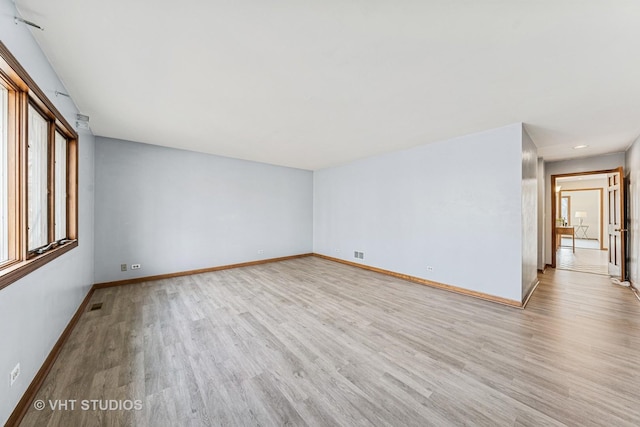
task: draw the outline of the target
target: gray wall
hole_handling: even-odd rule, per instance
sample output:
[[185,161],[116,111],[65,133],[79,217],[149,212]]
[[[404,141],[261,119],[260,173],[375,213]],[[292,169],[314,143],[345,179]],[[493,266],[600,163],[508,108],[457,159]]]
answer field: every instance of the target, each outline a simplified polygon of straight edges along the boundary
[[[0,425],[4,424],[66,326],[88,292],[93,282],[93,250],[94,246],[93,231],[94,137],[88,132],[79,134],[79,246],[18,281],[0,291],[0,379]],[[76,107],[68,98],[55,96],[55,90],[65,92],[64,87],[29,32],[24,25],[16,25],[12,17],[16,14],[13,3],[9,0],[0,0],[0,38],[45,93],[71,124],[75,122]],[[17,363],[21,363],[21,374],[13,386],[9,387],[9,373]]]
[[[497,129],[360,160],[342,166],[316,171],[314,175],[314,252],[518,301],[522,295],[522,147],[522,125],[518,123]],[[353,251],[363,251],[366,259],[359,261],[353,257]]]
[[553,217],[551,213],[551,198],[553,194],[551,187],[551,175],[585,172],[614,169],[625,165],[625,153],[614,153],[614,154],[561,161],[545,163],[545,215],[544,238],[546,243],[544,248],[545,258],[545,264],[551,264],[551,220]]
[[545,163],[543,159],[539,157],[538,162],[538,174],[537,178],[538,182],[538,208],[537,206],[538,214],[538,269],[543,271],[546,265],[544,252],[545,248],[545,235],[544,231],[545,223],[545,205],[546,201],[545,194]]
[[[97,137],[96,142],[96,192],[99,196],[96,201],[95,229],[96,237],[95,264],[95,279],[97,283],[197,269],[312,252],[312,172],[126,141]],[[120,272],[120,264],[142,264],[139,270]]]
[[628,276],[631,282],[636,288],[640,286],[638,273],[638,267],[640,259],[640,230],[639,226],[640,216],[640,138],[638,138],[627,151],[625,168],[626,172],[626,176],[629,181],[627,200],[628,200],[627,219],[629,234],[628,239],[627,258],[628,262],[627,266]]
[[522,300],[526,297],[537,282],[538,258],[537,248],[538,238],[538,181],[537,177],[538,171],[538,163],[537,148],[526,131],[522,128],[522,244]]

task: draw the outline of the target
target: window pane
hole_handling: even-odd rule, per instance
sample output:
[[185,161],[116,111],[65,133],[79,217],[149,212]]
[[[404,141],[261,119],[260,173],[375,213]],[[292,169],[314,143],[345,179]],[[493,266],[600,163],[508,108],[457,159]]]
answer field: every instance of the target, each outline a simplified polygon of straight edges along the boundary
[[66,216],[67,212],[67,189],[66,185],[67,169],[67,139],[57,131],[55,134],[55,240],[58,241],[67,237],[67,230],[66,228],[67,220]]
[[9,242],[8,229],[8,141],[8,91],[4,86],[0,86],[0,178],[0,263],[7,261],[9,258],[9,253],[8,246]]
[[47,181],[47,146],[48,122],[31,106],[29,107],[28,150],[28,180],[27,184],[28,190],[28,249],[32,250],[45,245],[48,243],[47,226],[47,198],[48,194]]

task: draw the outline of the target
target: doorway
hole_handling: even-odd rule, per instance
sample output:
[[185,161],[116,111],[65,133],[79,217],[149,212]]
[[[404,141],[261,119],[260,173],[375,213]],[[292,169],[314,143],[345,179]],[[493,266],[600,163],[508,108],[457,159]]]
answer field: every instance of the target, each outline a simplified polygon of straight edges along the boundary
[[551,180],[553,194],[551,202],[552,212],[552,267],[562,269],[614,276],[620,278],[624,278],[624,240],[621,236],[625,230],[621,225],[624,220],[623,203],[622,168],[612,170],[556,175],[552,175]]
[[[558,237],[557,254],[557,268],[562,269],[608,275],[608,266],[607,245],[603,235],[604,226],[607,222],[605,216],[608,210],[604,206],[604,189],[607,184],[607,176],[603,175],[595,175],[586,179],[582,177],[567,177],[557,180],[557,184],[560,189],[559,193],[560,203],[560,217],[566,227],[571,227],[572,235],[562,234]],[[572,249],[575,241],[575,250]]]

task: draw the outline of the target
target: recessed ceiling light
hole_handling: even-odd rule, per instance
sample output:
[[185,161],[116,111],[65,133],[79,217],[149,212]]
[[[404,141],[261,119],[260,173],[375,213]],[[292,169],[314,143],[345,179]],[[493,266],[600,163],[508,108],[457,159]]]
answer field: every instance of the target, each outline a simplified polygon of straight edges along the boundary
[[586,148],[589,146],[587,145],[576,145],[578,146],[574,146],[573,149],[581,149]]

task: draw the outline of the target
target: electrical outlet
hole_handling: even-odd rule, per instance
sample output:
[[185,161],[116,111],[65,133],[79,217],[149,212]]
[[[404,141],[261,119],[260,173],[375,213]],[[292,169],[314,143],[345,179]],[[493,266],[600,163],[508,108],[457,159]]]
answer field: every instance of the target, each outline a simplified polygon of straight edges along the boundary
[[127,264],[121,264],[121,271],[123,272],[127,271]]
[[20,375],[20,363],[18,363],[13,369],[10,374],[10,386],[12,386]]
[[427,271],[432,272],[434,269],[432,266],[427,266]]
[[259,254],[264,254],[264,250],[262,249],[260,249],[256,252]]
[[340,249],[336,248],[335,251],[336,253],[340,253],[342,251]]
[[132,264],[131,266],[131,270],[139,269],[141,268],[141,264]]

